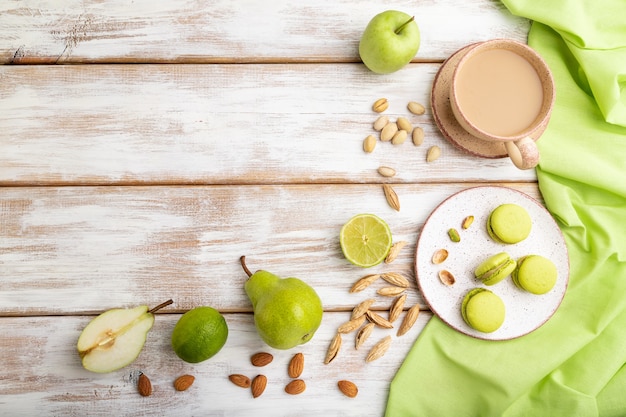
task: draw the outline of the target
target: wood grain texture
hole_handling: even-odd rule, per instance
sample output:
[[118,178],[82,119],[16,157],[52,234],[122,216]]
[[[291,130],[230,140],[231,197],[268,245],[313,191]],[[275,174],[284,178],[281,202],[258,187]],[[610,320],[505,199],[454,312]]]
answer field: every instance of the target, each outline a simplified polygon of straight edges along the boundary
[[[401,212],[388,207],[381,185],[257,186],[174,187],[76,187],[10,188],[0,189],[0,216],[3,226],[3,238],[0,242],[0,264],[4,282],[0,290],[0,314],[13,315],[94,313],[113,307],[128,307],[140,303],[155,305],[171,297],[175,302],[173,308],[179,311],[207,303],[223,311],[250,311],[250,304],[243,290],[246,277],[240,266],[239,257],[246,254],[250,270],[265,269],[283,277],[296,276],[304,279],[317,289],[327,310],[350,310],[366,294],[375,295],[375,290],[385,284],[381,281],[364,293],[349,294],[348,289],[363,275],[378,271],[394,271],[404,273],[414,285],[409,291],[408,303],[424,302],[416,289],[413,268],[414,253],[418,235],[429,214],[449,195],[477,184],[408,184],[395,186],[402,205]],[[388,222],[395,240],[410,242],[393,263],[363,270],[350,264],[342,256],[338,236],[342,225],[352,216],[364,212],[376,213]],[[536,184],[516,184],[515,188],[537,198]]]
[[47,0],[35,2],[24,0],[11,0],[0,3],[0,63],[17,63],[186,62],[358,62],[358,41],[369,20],[376,14],[388,9],[397,9],[415,15],[421,31],[422,43],[417,60],[443,60],[455,50],[466,44],[496,37],[504,37],[525,41],[529,21],[511,15],[499,1],[448,2],[440,0],[414,2],[402,0],[386,5],[376,1],[332,0],[309,0],[294,2],[287,0],[264,1],[242,0],[235,2],[224,0],[205,2],[194,0],[167,1],[137,0],[112,0],[104,2],[96,0]]
[[[0,413],[14,417],[30,417],[34,415],[69,416],[186,416],[199,415],[248,416],[252,415],[293,416],[295,411],[298,416],[342,415],[347,416],[382,416],[387,397],[388,385],[413,343],[432,315],[426,311],[421,313],[412,329],[398,338],[394,330],[376,328],[366,343],[358,351],[354,347],[355,332],[345,335],[341,350],[335,360],[327,365],[322,364],[326,350],[339,325],[349,317],[349,313],[325,313],[321,327],[309,343],[288,351],[273,350],[263,343],[257,334],[251,314],[225,314],[230,334],[225,346],[215,357],[198,364],[185,363],[174,354],[170,341],[172,330],[180,315],[157,313],[154,327],[149,333],[145,347],[135,362],[123,369],[107,374],[95,374],[83,369],[75,345],[81,330],[92,317],[77,316],[61,317],[0,318],[0,349],[3,353],[3,375],[0,379]],[[287,373],[288,362],[297,351],[304,353],[305,367],[301,377],[307,385],[306,391],[298,396],[290,396],[283,391],[290,379]],[[228,381],[228,374],[243,373],[251,378],[261,373],[268,377],[268,385],[262,396],[253,399],[249,389],[237,387]],[[378,340],[388,335],[392,336],[392,343],[387,353],[377,361],[365,363],[366,354]],[[360,389],[356,399],[347,398],[337,390],[336,382],[341,379],[353,380]],[[250,365],[249,357],[260,350],[274,354],[274,361],[262,369]],[[137,377],[144,372],[153,383],[153,395],[141,398],[136,389]],[[175,391],[172,384],[175,378],[184,374],[192,374],[197,378],[191,388],[183,392]]]
[[[508,159],[481,159],[457,149],[445,140],[434,123],[429,105],[431,84],[440,64],[413,64],[397,73],[385,76],[373,74],[360,64],[300,64],[294,65],[150,65],[0,66],[0,185],[166,184],[353,183],[380,182],[376,169],[381,165],[393,166],[398,173],[393,182],[438,182],[499,180],[516,181],[536,181],[535,172],[517,170]],[[372,126],[377,116],[370,107],[378,97],[387,97],[391,105],[386,113],[392,120],[403,115],[425,130],[424,144],[416,148],[410,141],[396,146],[380,142],[371,155],[362,150],[362,140],[374,131]],[[423,116],[410,115],[405,105],[412,100],[424,103],[429,111]],[[442,157],[434,163],[426,164],[426,151],[433,144],[442,148]]]

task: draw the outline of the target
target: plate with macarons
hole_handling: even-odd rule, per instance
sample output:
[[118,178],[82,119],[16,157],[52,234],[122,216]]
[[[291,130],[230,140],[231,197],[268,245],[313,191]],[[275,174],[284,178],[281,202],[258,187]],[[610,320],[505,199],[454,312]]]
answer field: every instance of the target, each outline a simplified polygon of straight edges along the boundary
[[431,213],[420,233],[416,249],[415,268],[418,287],[434,314],[451,327],[469,336],[489,340],[508,340],[528,334],[543,325],[557,310],[565,294],[569,279],[569,260],[567,248],[562,234],[554,219],[541,203],[524,193],[507,187],[493,186],[479,186],[461,191],[447,198]]

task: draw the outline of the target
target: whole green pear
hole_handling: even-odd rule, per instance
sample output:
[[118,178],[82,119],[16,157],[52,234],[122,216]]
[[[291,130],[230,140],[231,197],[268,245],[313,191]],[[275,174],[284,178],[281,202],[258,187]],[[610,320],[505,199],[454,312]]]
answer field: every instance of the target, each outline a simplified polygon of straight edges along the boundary
[[265,343],[276,349],[289,349],[309,341],[314,335],[321,323],[323,312],[321,300],[313,288],[298,278],[281,278],[267,271],[261,270],[257,271],[253,274],[249,271],[245,263],[245,256],[241,256],[240,260],[243,268],[249,277],[244,286],[247,295],[252,303],[254,314],[255,325],[258,333]]

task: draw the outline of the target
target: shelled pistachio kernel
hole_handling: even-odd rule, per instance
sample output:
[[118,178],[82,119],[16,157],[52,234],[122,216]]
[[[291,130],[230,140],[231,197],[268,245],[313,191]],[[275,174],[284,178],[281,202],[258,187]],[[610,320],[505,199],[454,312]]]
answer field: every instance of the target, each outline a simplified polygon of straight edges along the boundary
[[392,145],[399,145],[405,142],[409,133],[405,130],[398,130],[394,135],[391,140]]
[[412,133],[413,127],[411,123],[407,118],[403,117],[398,117],[396,121],[397,125],[400,130],[404,130],[408,133]]
[[388,100],[385,98],[380,98],[374,102],[373,107],[372,105],[372,110],[378,113],[381,113],[385,111],[389,106]]
[[416,146],[420,146],[424,141],[424,132],[422,128],[420,127],[415,127],[412,132],[412,140],[414,145]]
[[376,146],[377,140],[375,136],[373,135],[369,135],[364,139],[363,144],[363,149],[366,153],[370,153],[373,152]]
[[425,112],[425,108],[422,104],[412,101],[408,103],[407,107],[410,112],[416,115],[423,115]]
[[439,158],[441,154],[441,150],[438,146],[434,145],[428,149],[427,154],[426,161],[428,162],[432,162]]
[[463,229],[467,229],[470,227],[474,220],[474,216],[472,215],[465,217],[464,221],[463,219],[462,227]]
[[374,130],[379,132],[380,131],[389,123],[389,118],[384,115],[380,115],[376,120],[373,125]]
[[388,124],[384,126],[380,133],[380,140],[384,142],[389,142],[394,136],[398,130],[397,124],[394,122],[389,122]]
[[460,242],[460,236],[457,230],[453,228],[451,228],[448,230],[448,234],[451,241],[456,242]]

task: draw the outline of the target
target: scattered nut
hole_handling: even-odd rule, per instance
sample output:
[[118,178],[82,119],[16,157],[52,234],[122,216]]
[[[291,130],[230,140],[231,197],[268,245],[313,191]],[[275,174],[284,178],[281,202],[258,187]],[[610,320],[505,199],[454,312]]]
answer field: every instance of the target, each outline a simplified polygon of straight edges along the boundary
[[232,374],[227,378],[234,384],[242,388],[248,388],[251,386],[251,382],[250,378],[244,375],[240,374]]
[[371,310],[369,310],[366,314],[367,317],[369,321],[382,328],[390,329],[393,328],[393,324],[383,317],[377,313]]
[[408,103],[407,107],[410,112],[416,115],[423,115],[425,112],[425,108],[422,104],[412,101]]
[[449,237],[452,242],[460,242],[460,236],[457,230],[453,228],[448,229],[448,233]]
[[353,286],[350,290],[349,293],[359,292],[363,290],[373,283],[376,280],[381,276],[378,274],[369,274],[359,279]]
[[462,228],[464,229],[468,229],[472,224],[474,220],[474,216],[472,215],[466,217],[465,218],[462,223]]
[[385,98],[381,98],[377,100],[373,104],[372,108],[374,112],[380,113],[384,112],[389,106],[388,100]]
[[252,365],[256,366],[257,367],[262,367],[267,365],[273,361],[273,355],[269,353],[265,352],[259,352],[252,355],[251,360]]
[[396,259],[403,247],[407,245],[408,242],[404,241],[401,241],[394,243],[390,249],[388,254],[384,262],[387,264],[391,263]]
[[338,333],[350,333],[354,331],[360,327],[363,323],[365,320],[365,315],[362,315],[345,323],[339,326],[337,330]]
[[407,118],[403,117],[398,117],[396,121],[397,125],[400,130],[404,130],[408,133],[412,133],[413,127],[411,123]]
[[405,130],[398,130],[394,135],[391,140],[392,145],[398,145],[402,144],[406,141],[408,134],[409,133]]
[[179,377],[174,381],[174,388],[178,391],[184,391],[188,389],[194,382],[195,381],[195,377],[191,375],[186,374]]
[[438,146],[434,145],[428,149],[427,154],[426,161],[428,162],[432,162],[439,158],[441,154],[441,150]]
[[361,328],[357,334],[355,340],[355,349],[357,349],[358,350],[360,346],[364,343],[371,334],[375,325],[375,323],[370,322]]
[[376,120],[373,125],[374,130],[380,132],[389,122],[389,118],[384,115],[380,115]]
[[420,127],[415,127],[412,132],[412,140],[414,145],[416,146],[420,146],[424,141],[424,132],[422,128]]
[[359,317],[364,315],[369,309],[375,301],[376,300],[372,298],[364,301],[359,304],[353,309],[351,317],[351,321]]
[[389,322],[392,323],[398,318],[402,311],[407,297],[408,295],[404,294],[395,298],[390,307],[388,319]]
[[389,283],[398,287],[407,288],[411,285],[410,284],[407,278],[400,274],[395,272],[388,272],[380,275],[385,281]]
[[406,288],[394,286],[392,287],[384,287],[377,290],[377,294],[384,296],[393,297],[403,293],[406,289]]
[[388,124],[384,126],[380,133],[380,140],[384,142],[388,142],[391,141],[394,136],[398,131],[397,123],[393,122],[389,122]]
[[300,379],[295,379],[288,383],[285,388],[285,392],[291,395],[296,395],[300,394],[305,391],[306,387],[306,385],[304,381]]
[[299,378],[302,373],[304,369],[304,355],[301,353],[296,353],[292,358],[289,363],[288,368],[288,375],[292,378]]
[[370,153],[374,151],[375,147],[376,147],[377,141],[376,137],[372,135],[369,135],[364,139],[363,144],[363,149],[366,153]]
[[401,336],[408,332],[413,325],[416,321],[419,315],[420,311],[420,306],[417,304],[410,308],[407,312],[399,329],[398,328],[397,336]]
[[386,352],[389,348],[392,340],[392,336],[386,336],[381,340],[373,346],[366,358],[366,362],[370,362],[378,359],[382,357]]
[[432,257],[432,263],[435,264],[440,264],[444,262],[447,258],[449,253],[446,249],[439,249],[434,252],[434,253]]
[[341,347],[342,342],[342,338],[340,333],[337,333],[332,340],[327,351],[326,358],[325,356],[324,364],[328,364],[333,361],[336,357]]
[[338,387],[341,392],[348,397],[353,398],[357,396],[358,394],[358,388],[353,382],[346,380],[341,380],[339,381],[338,382]]
[[455,279],[453,275],[449,271],[445,270],[441,270],[438,274],[440,280],[443,284],[447,286],[451,286],[455,283]]
[[396,171],[393,168],[385,166],[380,166],[377,171],[378,171],[379,174],[384,177],[392,177],[396,175]]
[[267,385],[267,378],[265,375],[259,374],[261,375],[258,375],[252,380],[251,385],[251,389],[253,397],[254,398],[256,398],[263,394],[264,391]]
[[393,188],[388,184],[383,184],[383,190],[387,201],[390,207],[397,211],[400,211],[400,205],[399,198],[397,194]]
[[146,374],[141,373],[138,379],[137,388],[138,386],[138,391],[140,395],[146,397],[151,395],[152,393],[152,387],[150,379],[145,375]]

